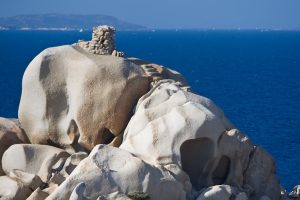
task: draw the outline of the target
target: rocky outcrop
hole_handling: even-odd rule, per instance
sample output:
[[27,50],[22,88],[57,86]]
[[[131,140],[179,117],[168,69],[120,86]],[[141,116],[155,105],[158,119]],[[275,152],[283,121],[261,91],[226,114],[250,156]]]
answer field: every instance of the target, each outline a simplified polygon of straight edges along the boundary
[[[185,199],[185,192],[181,184],[177,182],[171,174],[166,170],[158,166],[152,166],[135,157],[126,151],[117,148],[104,145],[98,145],[93,149],[88,158],[84,159],[72,173],[46,200],[67,200],[74,195],[83,197],[87,199],[94,200],[101,196],[106,196],[114,192],[121,194],[127,194],[131,192],[143,192],[148,193],[151,199],[163,199],[168,200]],[[170,188],[173,192],[169,193]]]
[[169,80],[165,80],[160,82],[148,93],[142,97],[138,103],[135,114],[131,119],[124,133],[124,140],[120,147],[147,162],[156,165],[162,165],[167,168],[171,165],[178,166],[178,169],[184,169],[178,174],[187,173],[193,186],[196,190],[200,190],[206,187],[222,184],[226,184],[238,187],[254,199],[258,199],[266,194],[272,199],[280,199],[280,186],[275,174],[275,164],[270,156],[262,149],[253,145],[246,136],[242,134],[227,120],[222,111],[210,100],[204,97],[182,90],[179,84]]
[[[275,163],[272,158],[265,150],[254,144],[228,120],[222,110],[208,98],[192,93],[188,84],[181,74],[163,66],[135,58],[123,58],[114,51],[113,29],[105,26],[94,29],[92,42],[52,48],[43,51],[30,63],[24,75],[22,93],[19,110],[19,117],[26,134],[17,122],[0,118],[0,157],[3,153],[0,175],[0,200],[7,200],[122,200],[137,199],[150,200],[278,200],[299,199],[299,187],[295,187],[293,192],[288,195],[281,187],[275,173]],[[27,136],[32,144],[17,144],[28,142]]]
[[[1,161],[3,154],[11,145],[15,144],[24,143],[28,143],[29,141],[27,137],[18,120],[16,119],[7,119],[0,117],[0,161]],[[0,176],[5,174],[3,173],[1,162],[0,163]]]
[[143,70],[136,65],[121,58],[111,56],[93,55],[75,46],[62,46],[48,49],[39,54],[30,64],[26,70],[23,78],[22,93],[19,109],[19,119],[29,138],[33,144],[48,144],[64,148],[71,152],[82,150],[91,150],[96,144],[103,143],[110,143],[113,138],[121,134],[132,114],[132,110],[137,102],[138,98],[147,92],[149,85],[148,78],[144,76]]

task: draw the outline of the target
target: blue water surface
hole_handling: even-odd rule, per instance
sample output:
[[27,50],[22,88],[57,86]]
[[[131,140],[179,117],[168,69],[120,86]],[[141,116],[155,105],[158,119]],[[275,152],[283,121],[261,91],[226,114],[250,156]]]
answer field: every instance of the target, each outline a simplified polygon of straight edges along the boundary
[[[300,32],[278,31],[261,32],[257,31],[158,31],[154,32],[118,32],[116,36],[117,48],[125,52],[127,56],[138,57],[158,63],[179,71],[186,77],[194,92],[210,98],[223,109],[227,116],[236,126],[250,137],[253,142],[262,146],[273,156],[277,164],[277,172],[282,185],[289,190],[295,185],[300,183],[300,73]],[[17,117],[17,112],[21,91],[21,83],[23,72],[32,59],[45,48],[66,44],[71,44],[80,39],[89,40],[91,32],[32,31],[0,31],[0,116],[7,117]]]

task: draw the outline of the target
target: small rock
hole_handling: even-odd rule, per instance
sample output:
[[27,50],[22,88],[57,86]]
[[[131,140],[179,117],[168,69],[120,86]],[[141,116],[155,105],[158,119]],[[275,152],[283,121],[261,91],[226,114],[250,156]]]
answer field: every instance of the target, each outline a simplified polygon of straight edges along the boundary
[[260,199],[258,200],[271,200],[271,198],[267,196],[263,195],[265,196],[260,197]]
[[0,116],[0,176],[5,174],[3,173],[1,162],[3,154],[11,145],[16,144],[25,143],[29,143],[29,141],[24,131],[20,126],[20,124],[18,120],[16,119],[11,119],[1,118]]
[[240,193],[237,188],[227,185],[215,185],[204,190],[197,199],[198,200],[248,200],[248,199],[245,193]]
[[33,191],[39,187],[43,184],[42,180],[37,176],[36,175],[27,173],[20,170],[17,170],[15,169],[10,172],[9,177],[13,179],[19,183],[23,183],[21,184],[28,187]]
[[23,171],[27,173],[38,175],[45,183],[51,174],[51,167],[62,157],[67,157],[70,155],[65,151],[55,147],[44,145],[22,144],[17,144],[11,146],[3,155],[2,162],[3,170],[8,176],[12,171],[17,169]]
[[19,183],[15,180],[7,176],[1,176],[0,179],[0,199],[15,200],[23,200],[31,194],[32,190],[28,187],[23,185],[24,184]]
[[293,191],[289,193],[289,197],[294,198],[300,198],[300,185],[296,185],[293,189]]

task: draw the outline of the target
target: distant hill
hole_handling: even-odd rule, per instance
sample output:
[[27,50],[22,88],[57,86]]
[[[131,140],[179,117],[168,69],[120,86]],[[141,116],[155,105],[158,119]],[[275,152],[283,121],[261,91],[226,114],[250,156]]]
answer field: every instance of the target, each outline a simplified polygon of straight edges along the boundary
[[91,30],[93,26],[102,25],[109,25],[113,26],[118,30],[141,30],[146,29],[146,27],[134,24],[128,23],[111,16],[101,15],[79,15],[71,14],[73,15],[61,14],[41,14],[39,15],[21,15],[9,17],[0,17],[0,29],[11,29],[24,30],[28,29],[39,30],[78,30],[82,29],[87,30]]

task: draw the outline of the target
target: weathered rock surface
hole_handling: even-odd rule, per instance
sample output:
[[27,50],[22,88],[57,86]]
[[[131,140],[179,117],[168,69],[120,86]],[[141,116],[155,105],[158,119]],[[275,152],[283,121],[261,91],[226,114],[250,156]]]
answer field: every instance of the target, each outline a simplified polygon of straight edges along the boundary
[[297,199],[296,200],[300,199],[300,185],[296,185],[293,189],[293,191],[289,193],[289,197],[293,199]]
[[27,137],[17,121],[0,118],[0,154],[2,161],[0,168],[0,200],[127,200],[131,199],[172,200],[279,200],[299,199],[299,186],[295,187],[293,192],[288,195],[281,187],[275,174],[275,163],[268,153],[251,142],[248,137],[235,128],[226,117],[221,109],[209,99],[192,93],[190,88],[183,76],[179,73],[163,66],[135,58],[119,58],[124,54],[115,50],[114,39],[114,28],[103,26],[94,29],[92,41],[82,41],[72,46],[64,46],[48,49],[39,54],[29,65],[23,77],[23,88],[19,111],[19,118],[32,144],[15,144],[28,142]]
[[79,164],[82,160],[88,156],[88,154],[83,152],[79,152],[71,155],[70,157],[66,158],[64,157],[59,160],[53,165],[52,166],[52,174],[53,176],[49,179],[48,183],[51,187],[51,185],[55,185],[57,186],[64,182],[66,179],[73,171]]
[[213,154],[217,146],[215,145],[222,133],[233,128],[231,124],[226,118],[223,113],[213,102],[206,98],[183,91],[178,84],[169,80],[167,81],[162,81],[157,85],[148,93],[142,97],[138,103],[135,114],[131,119],[124,133],[124,139],[121,148],[130,152],[139,157],[143,160],[155,164],[181,164],[181,154],[180,150],[183,142],[192,139],[203,137],[208,138],[198,144],[204,148],[199,150],[205,150],[206,155]]
[[247,195],[243,192],[240,192],[237,188],[227,185],[217,185],[208,188],[203,191],[197,199],[198,200],[248,200],[248,199]]
[[[1,161],[3,153],[12,145],[15,144],[24,143],[28,143],[29,141],[24,131],[21,127],[19,121],[16,119],[8,119],[0,117],[0,161]],[[3,173],[1,162],[0,164],[0,176],[5,174]]]
[[210,100],[204,97],[187,92],[181,89],[179,84],[169,80],[160,82],[148,93],[142,97],[138,103],[135,114],[131,119],[124,133],[124,138],[120,148],[129,152],[150,164],[167,166],[171,164],[177,165],[185,171],[189,176],[193,187],[199,190],[203,188],[215,185],[224,184],[232,185],[246,190],[253,200],[265,195],[269,196],[274,200],[280,198],[280,186],[275,174],[275,165],[272,159],[266,152],[252,144],[248,138],[235,129],[226,118],[221,110]]
[[26,200],[42,200],[46,199],[49,195],[49,194],[43,191],[39,188],[38,188],[33,192],[31,194]]
[[1,176],[0,179],[0,199],[7,200],[12,200],[10,199],[17,200],[22,200],[26,199],[26,197],[30,195],[31,191],[28,187],[24,186],[11,178],[7,176]]
[[170,69],[161,65],[160,65],[136,58],[126,58],[126,60],[127,60],[134,63],[139,66],[145,71],[146,75],[150,77],[154,86],[159,80],[168,79],[170,79],[180,83],[180,87],[185,90],[190,90],[190,87],[185,79],[183,75],[182,76],[179,72]]
[[63,147],[71,151],[76,151],[84,149],[92,149],[96,144],[103,143],[109,143],[113,137],[121,134],[132,114],[132,110],[138,98],[147,92],[149,85],[148,78],[144,76],[144,72],[136,65],[121,58],[112,56],[92,55],[76,46],[62,46],[45,50],[36,57],[30,64],[26,70],[23,79],[23,87],[19,110],[19,118],[31,142],[35,144],[49,144]]
[[84,159],[71,174],[47,199],[48,200],[65,200],[69,199],[71,195],[75,198],[74,196],[83,196],[88,199],[94,200],[103,195],[108,195],[114,192],[126,194],[130,192],[145,192],[149,194],[151,199],[163,199],[168,200],[185,199],[186,194],[181,184],[177,182],[169,172],[159,166],[152,166],[133,156],[129,153],[123,150],[105,145],[97,145],[90,154],[88,158]]
[[70,155],[63,150],[55,147],[44,145],[21,144],[12,145],[3,155],[2,164],[4,172],[8,175],[14,170],[20,170],[28,173],[38,175],[45,183],[52,172],[52,166],[61,158],[66,158]]
[[6,200],[23,200],[27,198],[35,189],[42,185],[42,183],[41,179],[37,176],[33,174],[26,173],[22,171],[18,170],[14,170],[10,172],[9,176],[1,176],[0,179],[0,199]]

